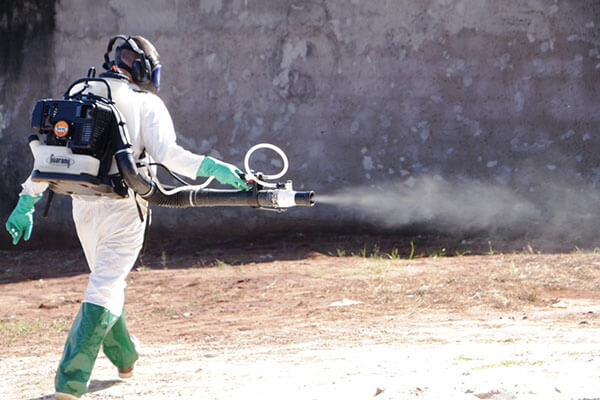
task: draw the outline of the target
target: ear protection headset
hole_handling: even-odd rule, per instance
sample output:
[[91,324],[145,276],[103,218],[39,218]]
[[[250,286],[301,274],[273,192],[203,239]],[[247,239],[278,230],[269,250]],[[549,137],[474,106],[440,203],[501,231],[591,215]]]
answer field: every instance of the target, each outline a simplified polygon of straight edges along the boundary
[[[149,80],[152,80],[157,90],[160,88],[160,73],[161,65],[159,61],[154,59],[152,56],[146,55],[144,51],[139,48],[131,36],[117,35],[109,39],[106,53],[104,55],[104,61],[103,68],[110,70],[116,67],[123,69],[129,72],[135,83],[142,83]],[[125,64],[121,58],[121,51],[124,49],[131,50],[138,56],[133,62],[131,66]],[[115,59],[111,61],[109,55],[112,50],[114,43],[119,39],[125,41],[115,49]]]

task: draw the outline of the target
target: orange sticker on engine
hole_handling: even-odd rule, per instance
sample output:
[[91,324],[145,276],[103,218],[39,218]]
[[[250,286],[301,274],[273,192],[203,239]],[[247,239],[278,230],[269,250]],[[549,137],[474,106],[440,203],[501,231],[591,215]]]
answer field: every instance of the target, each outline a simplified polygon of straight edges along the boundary
[[62,120],[57,122],[54,126],[54,132],[57,137],[63,137],[67,135],[69,130],[69,126],[67,122]]

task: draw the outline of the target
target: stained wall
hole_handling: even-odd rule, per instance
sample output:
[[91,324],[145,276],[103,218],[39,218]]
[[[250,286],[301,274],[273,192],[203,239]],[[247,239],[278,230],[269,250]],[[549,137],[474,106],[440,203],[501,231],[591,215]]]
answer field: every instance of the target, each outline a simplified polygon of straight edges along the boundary
[[[161,95],[171,112],[182,146],[241,166],[246,149],[259,142],[271,142],[286,150],[291,165],[288,175],[298,189],[313,189],[320,193],[332,193],[344,187],[372,187],[434,175],[448,180],[485,182],[508,186],[534,198],[540,185],[565,181],[594,186],[600,178],[598,114],[600,61],[600,7],[597,1],[483,0],[367,1],[349,0],[297,1],[243,0],[103,1],[61,1],[7,1],[0,9],[0,153],[2,157],[0,213],[4,221],[16,201],[20,182],[26,178],[33,163],[25,145],[32,104],[40,97],[59,97],[71,80],[84,75],[91,64],[100,70],[108,38],[115,33],[140,34],[152,39],[159,51],[164,69]],[[363,224],[354,211],[329,205],[274,215],[250,209],[155,210],[154,229],[164,235],[245,235],[274,230],[300,230],[355,229]],[[69,199],[58,199],[46,221],[36,216],[36,231],[72,234]],[[267,151],[253,156],[256,167],[275,173],[282,161]]]

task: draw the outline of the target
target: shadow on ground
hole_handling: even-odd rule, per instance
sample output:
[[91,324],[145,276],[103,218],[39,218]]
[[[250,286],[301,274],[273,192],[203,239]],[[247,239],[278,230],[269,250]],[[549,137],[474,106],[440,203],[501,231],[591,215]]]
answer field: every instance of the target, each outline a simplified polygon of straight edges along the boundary
[[[214,241],[194,237],[189,239],[155,237],[151,234],[144,251],[133,268],[144,270],[153,269],[182,269],[306,259],[317,253],[335,256],[381,257],[398,258],[446,257],[460,255],[512,253],[529,253],[534,254],[564,252],[570,252],[580,249],[594,250],[597,245],[592,242],[580,244],[567,243],[555,240],[533,239],[522,237],[516,238],[486,235],[458,236],[436,234],[396,233],[383,234],[311,233],[270,234],[247,238]],[[0,284],[20,281],[62,277],[88,273],[88,268],[81,249],[73,246],[63,249],[34,249],[29,243],[26,248],[15,247],[9,250],[0,250]]]
[[[97,392],[108,388],[123,382],[120,380],[91,380],[88,389],[88,393]],[[50,394],[40,397],[32,398],[28,400],[52,400],[55,398],[54,394]]]

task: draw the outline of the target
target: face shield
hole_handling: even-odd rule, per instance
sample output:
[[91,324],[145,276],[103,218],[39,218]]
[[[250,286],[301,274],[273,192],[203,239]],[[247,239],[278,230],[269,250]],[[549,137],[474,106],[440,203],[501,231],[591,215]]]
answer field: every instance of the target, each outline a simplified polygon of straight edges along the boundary
[[162,66],[160,63],[156,63],[158,64],[153,68],[152,73],[151,79],[153,84],[156,89],[156,93],[160,91],[160,77]]
[[136,82],[138,86],[144,90],[149,91],[155,94],[159,92],[160,88],[160,81],[162,65],[157,60],[149,59],[151,67],[151,71],[146,75],[146,79],[140,82]]

